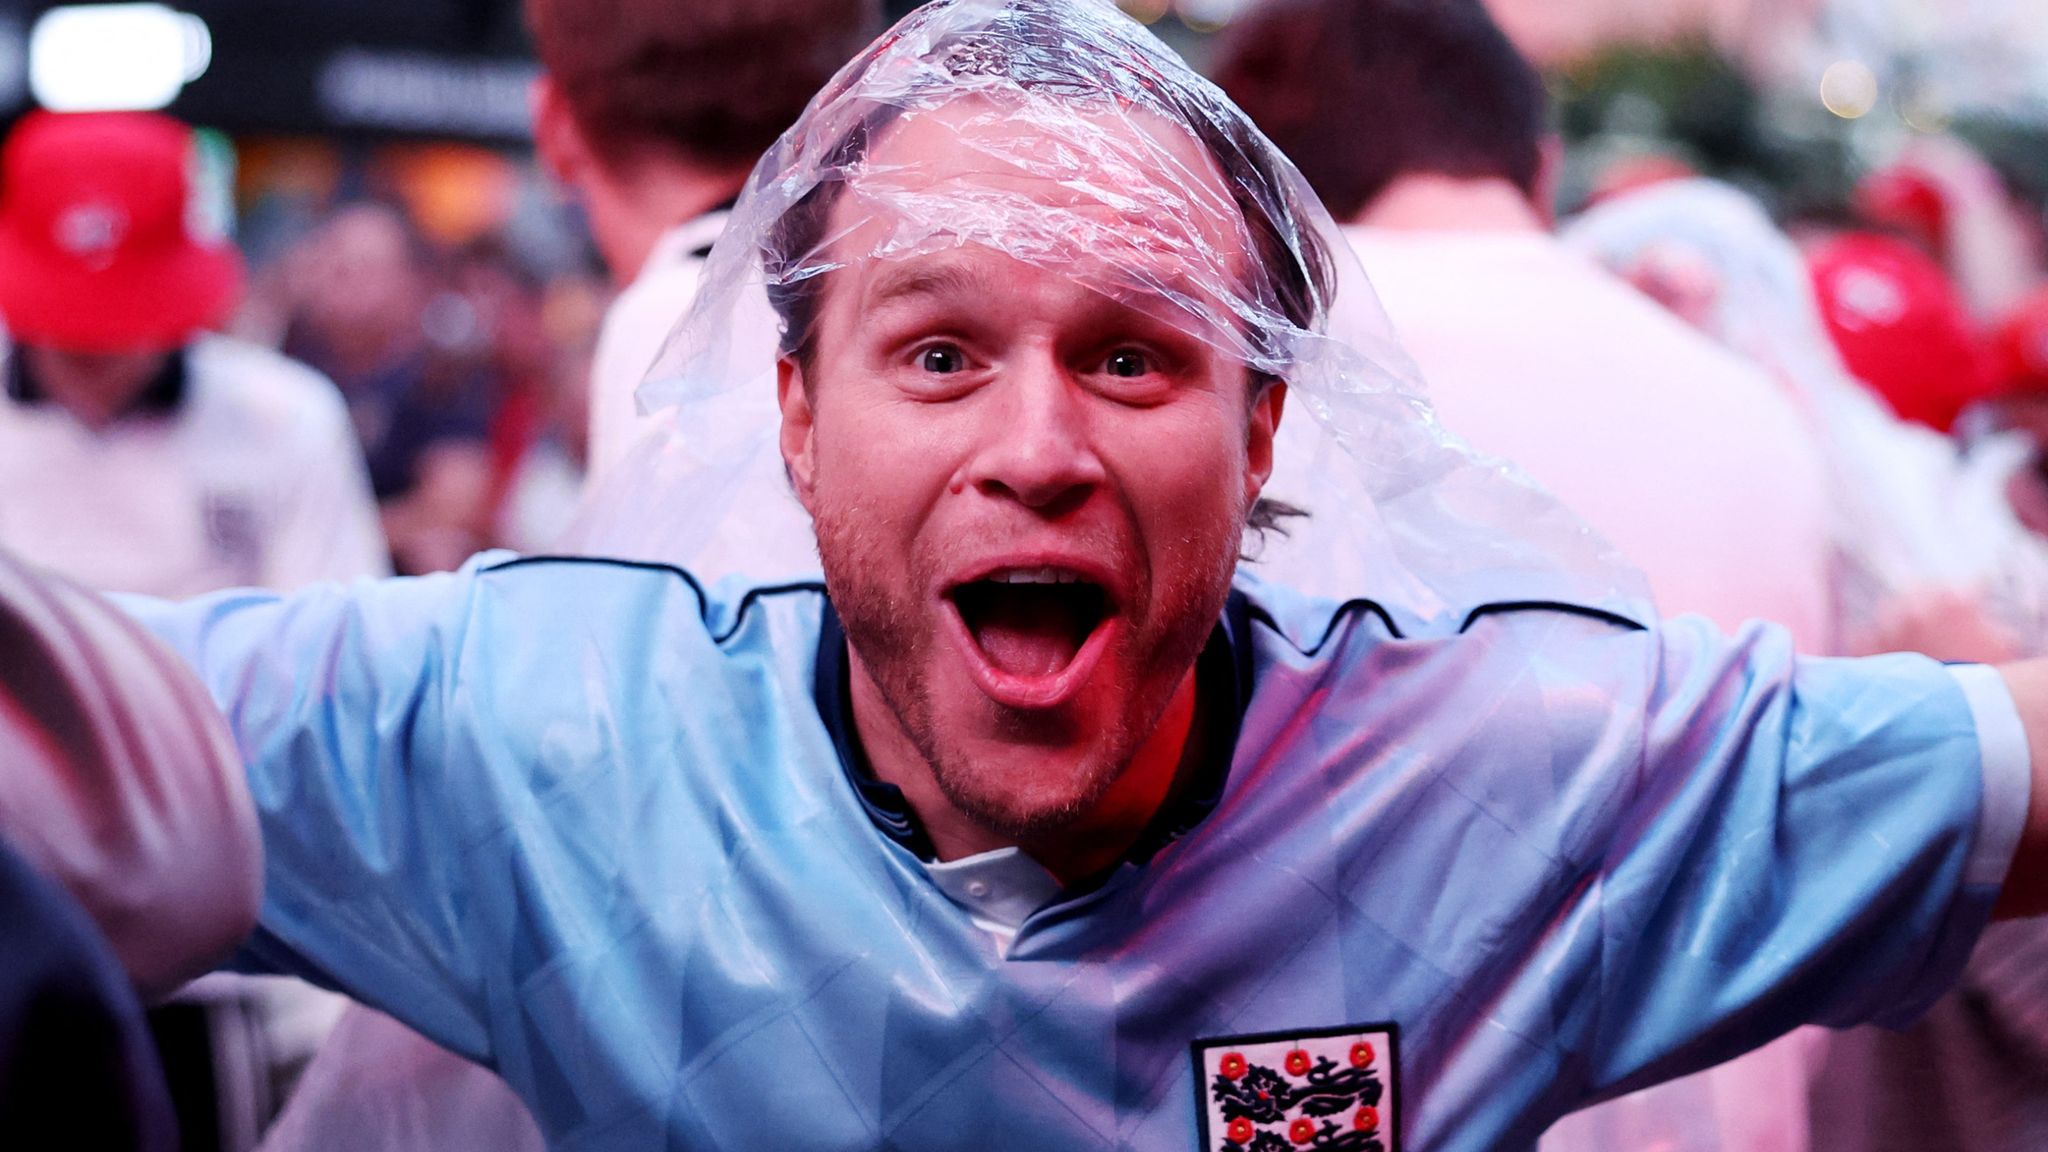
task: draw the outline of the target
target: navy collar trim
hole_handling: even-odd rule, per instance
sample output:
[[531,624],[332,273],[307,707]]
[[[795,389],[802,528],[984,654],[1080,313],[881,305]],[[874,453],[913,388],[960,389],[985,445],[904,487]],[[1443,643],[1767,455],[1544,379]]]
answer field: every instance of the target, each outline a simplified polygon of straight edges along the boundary
[[[121,414],[122,418],[138,415],[165,415],[175,412],[183,405],[189,389],[189,367],[187,350],[181,349],[169,355],[164,365]],[[48,395],[28,370],[28,357],[17,347],[6,356],[6,394],[16,404],[32,405],[50,402]]]
[[[1244,593],[1232,588],[1223,617],[1197,660],[1197,729],[1169,798],[1124,856],[1124,862],[1142,866],[1167,845],[1195,828],[1215,807],[1224,791],[1252,687],[1251,609]],[[843,627],[828,597],[823,606],[813,685],[815,703],[850,785],[876,829],[927,863],[936,859],[936,849],[900,789],[876,777],[862,747],[853,721],[848,653]]]

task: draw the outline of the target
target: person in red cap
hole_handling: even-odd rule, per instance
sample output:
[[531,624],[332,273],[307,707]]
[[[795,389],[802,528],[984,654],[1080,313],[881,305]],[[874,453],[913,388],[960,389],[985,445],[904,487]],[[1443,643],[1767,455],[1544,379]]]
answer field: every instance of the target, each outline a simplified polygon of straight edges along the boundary
[[2016,200],[2004,179],[1982,153],[1954,135],[1915,136],[1891,163],[1867,175],[1854,190],[1853,207],[1858,216],[1917,245],[1945,269],[1970,315],[1980,322],[1991,321],[2009,312],[2026,294],[2041,271],[2043,238],[2038,216]]
[[207,333],[236,307],[242,280],[242,263],[201,186],[192,132],[172,118],[142,113],[32,114],[22,119],[0,154],[0,320],[7,334],[0,420],[0,541],[32,559],[97,588],[181,597],[236,584],[283,588],[384,573],[387,561],[359,450],[334,386],[312,370],[266,350]]
[[1951,280],[1931,257],[1907,241],[1871,232],[1848,232],[1821,240],[1807,254],[1814,285],[1829,331],[1852,373],[1879,394],[1899,416],[1947,432],[1964,408],[1987,395],[1990,389],[1982,345]]
[[[286,588],[387,574],[388,561],[363,459],[339,394],[325,376],[271,351],[210,333],[238,304],[243,265],[225,231],[225,209],[209,202],[192,132],[178,121],[150,113],[37,114],[25,116],[0,150],[0,375],[0,546],[94,589],[183,597],[231,586]],[[273,1107],[271,1087],[315,1046],[339,1004],[301,984],[210,976],[197,990],[152,1014],[189,1147],[250,1147]]]

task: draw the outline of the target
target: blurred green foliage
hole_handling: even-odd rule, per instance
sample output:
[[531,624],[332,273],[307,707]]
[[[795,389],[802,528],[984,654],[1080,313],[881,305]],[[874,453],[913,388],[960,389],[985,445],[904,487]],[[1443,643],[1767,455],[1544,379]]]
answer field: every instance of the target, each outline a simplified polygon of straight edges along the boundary
[[1574,207],[1608,163],[1631,154],[1664,153],[1685,161],[1703,173],[1749,188],[1780,209],[1798,213],[1832,210],[1845,203],[1854,174],[1848,123],[1826,113],[1815,99],[1808,105],[1767,97],[1736,64],[1703,39],[1654,46],[1613,46],[1549,76],[1555,119],[1571,158],[1563,191],[1566,207]]

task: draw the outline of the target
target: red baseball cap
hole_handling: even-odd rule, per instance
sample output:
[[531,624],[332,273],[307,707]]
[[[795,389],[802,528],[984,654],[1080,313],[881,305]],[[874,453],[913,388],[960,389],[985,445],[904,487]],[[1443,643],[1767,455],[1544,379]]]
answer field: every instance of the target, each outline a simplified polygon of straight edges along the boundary
[[1861,183],[1855,192],[1855,206],[1864,218],[1882,226],[1903,230],[1921,240],[1936,252],[1945,251],[1949,241],[1950,209],[1947,195],[1932,177],[1912,166],[1902,163],[1874,172]]
[[195,174],[196,156],[191,130],[173,119],[152,113],[35,113],[22,118],[0,153],[0,319],[17,341],[83,351],[125,351],[181,347],[198,331],[224,321],[239,297],[242,262],[231,242],[210,225]]
[[1918,248],[1903,240],[1872,233],[1845,233],[1820,242],[1807,254],[1816,294],[1830,332],[1851,372],[1884,398],[1899,416],[1947,432],[1962,409],[1992,392],[1987,353],[1952,283],[1938,264]]

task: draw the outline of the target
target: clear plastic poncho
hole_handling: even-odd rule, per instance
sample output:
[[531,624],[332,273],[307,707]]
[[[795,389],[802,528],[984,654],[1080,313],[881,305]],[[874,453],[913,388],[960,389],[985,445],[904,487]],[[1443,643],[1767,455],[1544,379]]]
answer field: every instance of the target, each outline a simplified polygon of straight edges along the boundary
[[1944,589],[1971,601],[2024,652],[2037,650],[2048,619],[2048,550],[2016,520],[2002,492],[2014,460],[1997,450],[1962,458],[1948,437],[1895,418],[1849,371],[1831,342],[1799,250],[1749,194],[1713,180],[1694,179],[1653,186],[1594,208],[1564,230],[1563,238],[1626,278],[1642,283],[1715,340],[1770,371],[1801,408],[1820,445],[1830,474],[1838,633],[1851,651],[1883,650],[1884,623],[1904,598]]
[[[1435,422],[1419,379],[1342,235],[1296,170],[1225,96],[1139,25],[1100,0],[941,0],[915,11],[841,71],[754,171],[708,261],[696,304],[674,333],[638,395],[654,426],[594,491],[568,541],[574,550],[679,564],[708,579],[737,573],[762,582],[816,574],[810,526],[788,489],[777,445],[776,356],[806,339],[803,297],[839,269],[975,244],[1065,275],[1190,334],[1289,386],[1288,420],[1314,419],[1337,449],[1275,467],[1286,499],[1310,511],[1276,547],[1309,562],[1285,564],[1287,579],[1317,594],[1375,599],[1406,627],[1455,626],[1473,606],[1508,600],[1569,601],[1637,617],[1650,609],[1645,582],[1574,516],[1508,466],[1476,457]],[[877,140],[920,119],[952,130],[958,146],[930,165],[875,162]]]

